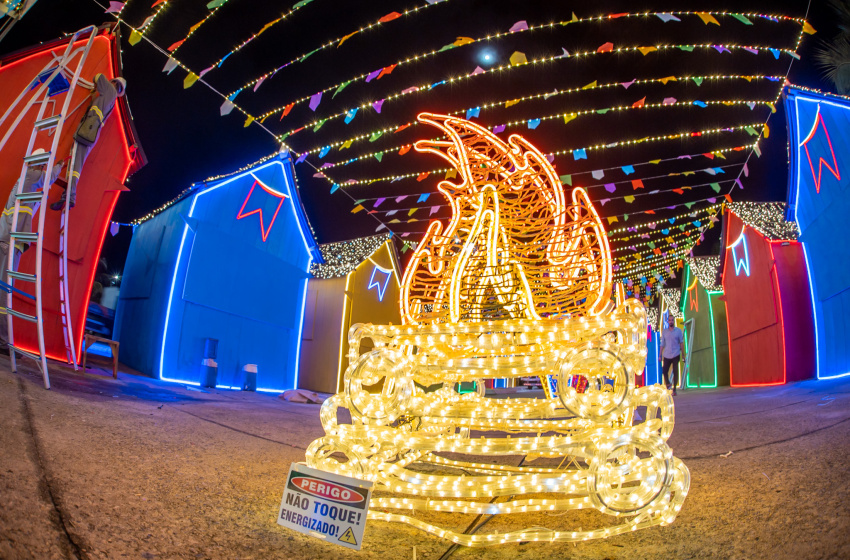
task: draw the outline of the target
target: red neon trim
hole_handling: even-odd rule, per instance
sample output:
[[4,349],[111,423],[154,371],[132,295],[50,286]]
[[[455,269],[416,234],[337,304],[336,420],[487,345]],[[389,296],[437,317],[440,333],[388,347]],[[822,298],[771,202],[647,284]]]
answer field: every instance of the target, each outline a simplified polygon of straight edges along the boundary
[[[819,194],[822,176],[822,170],[824,166],[835,176],[837,180],[841,180],[840,172],[838,168],[837,161],[827,128],[818,107],[818,111],[815,124],[807,138],[801,144],[805,149],[815,185],[817,194]],[[815,137],[818,130],[818,126],[822,128],[827,140],[832,157],[834,168],[830,166],[822,157],[818,157],[818,170],[816,175],[814,167],[807,143]]]
[[[768,243],[772,261],[773,261],[772,270],[774,274],[776,289],[774,297],[775,304],[778,303],[779,315],[781,330],[783,370],[783,385],[787,380],[787,360],[785,334],[785,327],[784,316],[782,306],[782,300],[778,272],[776,268],[776,259],[773,250],[773,244]],[[778,297],[778,302],[776,301]]]
[[[237,215],[237,220],[255,214],[259,214],[260,223],[262,238],[265,243],[275,221],[281,207],[288,195],[277,192],[267,187],[261,182],[255,179],[248,194],[245,199]],[[244,209],[254,190],[257,183],[267,193],[280,199],[279,203],[269,224],[267,229],[264,228],[264,224],[262,208],[258,208],[247,213],[243,214]]]
[[[766,383],[749,383],[739,384],[733,382],[734,378],[732,367],[732,349],[733,345],[732,332],[730,326],[728,305],[726,315],[729,359],[730,365],[730,387],[758,387],[782,385],[787,383],[787,364],[784,316],[782,310],[782,302],[778,274],[775,269],[776,261],[772,245],[778,243],[800,243],[795,241],[770,240],[753,228],[750,229],[768,244],[773,265],[771,269],[773,273],[771,281],[776,287],[773,293],[775,312],[778,304],[779,314],[779,325],[781,330],[782,356],[783,365],[782,372],[782,381]],[[725,273],[727,269],[730,251],[728,246],[724,257],[724,268],[722,276],[723,293],[727,293],[727,288],[725,282]],[[727,237],[731,226],[731,219],[726,223]],[[734,215],[739,219],[744,222],[739,216]],[[733,212],[727,210],[731,216]],[[744,223],[743,234],[746,225]]]

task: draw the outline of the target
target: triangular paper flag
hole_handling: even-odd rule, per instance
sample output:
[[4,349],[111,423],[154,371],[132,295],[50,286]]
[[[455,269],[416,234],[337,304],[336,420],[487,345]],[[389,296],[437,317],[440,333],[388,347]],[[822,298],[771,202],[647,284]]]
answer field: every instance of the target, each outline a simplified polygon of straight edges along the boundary
[[718,21],[711,14],[703,12],[697,12],[696,15],[706,24],[712,24],[720,25]]
[[510,63],[514,66],[527,63],[527,59],[525,54],[516,50],[510,57]]
[[178,61],[173,58],[169,57],[162,71],[168,73],[166,74],[170,74],[178,65]]
[[514,32],[526,30],[528,29],[528,25],[526,21],[522,20],[517,22],[509,29],[510,32]]
[[309,108],[313,111],[315,111],[319,105],[321,101],[322,96],[322,92],[319,92],[310,97]]
[[135,45],[141,40],[142,36],[137,30],[133,29],[129,37],[128,41],[131,46]]
[[183,85],[184,89],[187,89],[193,85],[200,78],[194,73],[190,71],[184,79]]

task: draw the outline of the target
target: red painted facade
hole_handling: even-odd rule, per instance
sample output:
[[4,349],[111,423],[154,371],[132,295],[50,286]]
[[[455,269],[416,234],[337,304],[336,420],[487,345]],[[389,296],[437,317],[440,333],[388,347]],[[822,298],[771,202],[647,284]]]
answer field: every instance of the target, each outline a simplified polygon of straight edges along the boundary
[[810,378],[815,375],[815,346],[811,302],[802,245],[796,241],[776,241],[767,239],[755,229],[744,224],[740,217],[728,211],[725,217],[725,251],[723,265],[723,282],[727,311],[732,386],[773,385]]
[[[119,98],[111,115],[105,121],[98,141],[89,155],[78,182],[76,205],[69,213],[68,262],[70,302],[73,333],[78,360],[91,289],[102,244],[111,222],[112,213],[127,176],[145,164],[144,155],[136,141],[125,98]],[[59,311],[59,226],[61,213],[48,210],[44,232],[42,279],[46,354],[52,358],[64,361],[66,356]],[[0,108],[3,112],[33,80],[50,59],[52,53],[62,56],[68,40],[59,40],[9,55],[0,62]],[[33,106],[15,129],[0,155],[0,199],[6,200],[19,174],[37,111]],[[100,29],[85,63],[82,76],[90,82],[98,72],[110,78],[120,75],[117,38],[106,29]],[[68,118],[63,129],[56,161],[70,154],[74,132],[87,105],[88,90],[78,87],[72,94],[69,112],[77,108]],[[34,324],[15,319],[15,344],[37,352],[37,338]],[[35,253],[32,247],[23,253],[18,270],[33,273],[35,264]],[[25,313],[34,313],[33,301],[16,294],[14,308]],[[19,110],[15,110],[0,127],[0,137],[6,134]],[[61,197],[62,188],[54,187],[49,195],[51,203]],[[33,284],[17,283],[15,288],[34,294]],[[65,94],[59,94],[53,98],[60,104]],[[37,227],[37,212],[32,227]],[[26,97],[18,106],[26,106]]]

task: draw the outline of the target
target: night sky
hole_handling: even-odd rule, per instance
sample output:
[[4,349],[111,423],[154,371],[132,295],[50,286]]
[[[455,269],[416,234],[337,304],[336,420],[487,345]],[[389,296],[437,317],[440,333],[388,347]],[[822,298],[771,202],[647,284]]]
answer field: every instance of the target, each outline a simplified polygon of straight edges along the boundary
[[[767,107],[715,105],[605,111],[608,107],[630,107],[644,97],[647,105],[669,99],[726,101],[774,99],[781,83],[767,80],[718,80],[639,83],[668,76],[785,75],[792,59],[784,53],[777,58],[764,51],[671,48],[645,54],[636,51],[606,52],[605,43],[618,47],[703,44],[795,48],[801,25],[750,16],[751,26],[728,16],[716,17],[719,24],[705,23],[692,14],[666,22],[654,12],[711,10],[804,17],[809,9],[807,1],[645,2],[587,2],[445,0],[432,5],[425,1],[349,1],[315,0],[291,11],[293,3],[228,0],[175,51],[175,58],[199,74],[278,16],[289,14],[202,78],[223,95],[244,87],[233,102],[255,117],[298,102],[283,119],[279,110],[266,117],[262,129],[256,122],[244,128],[245,115],[237,109],[223,117],[218,114],[224,98],[200,82],[184,90],[185,69],[162,73],[167,57],[144,40],[130,47],[128,27],[122,27],[122,58],[135,125],[149,164],[130,178],[113,215],[117,222],[130,222],[172,199],[194,182],[229,172],[278,150],[277,136],[305,127],[284,140],[297,153],[312,151],[296,168],[301,198],[321,244],[372,234],[384,222],[402,239],[417,240],[430,218],[448,218],[443,202],[437,192],[412,215],[418,222],[406,223],[420,193],[434,192],[443,174],[435,172],[418,182],[417,175],[446,166],[435,157],[411,151],[399,156],[399,146],[437,135],[422,125],[392,132],[422,111],[453,112],[482,107],[475,121],[487,127],[509,123],[504,135],[519,132],[546,153],[689,130],[709,130],[767,119]],[[768,121],[770,136],[761,141],[762,157],[747,156],[750,150],[731,153],[725,162],[700,162],[680,156],[751,144],[754,139],[744,131],[589,151],[587,160],[576,160],[571,153],[554,156],[556,172],[573,177],[573,184],[587,186],[593,199],[610,198],[605,206],[595,203],[602,217],[621,216],[613,227],[623,226],[625,212],[633,224],[680,213],[685,209],[663,210],[668,205],[694,201],[692,211],[706,206],[711,193],[704,185],[678,194],[673,189],[695,184],[689,170],[725,165],[724,181],[740,177],[744,188],[733,191],[734,200],[785,200],[787,181],[786,131],[781,101]],[[0,44],[0,55],[93,24],[116,21],[92,0],[41,0]],[[144,33],[163,50],[186,37],[189,29],[211,13],[204,0],[170,0]],[[815,46],[838,32],[824,1],[815,1],[807,18],[818,33],[806,36],[788,75],[791,83],[831,91],[811,59]],[[103,249],[111,270],[121,272],[132,229],[123,228]],[[120,16],[135,28],[156,11],[151,0],[129,0]],[[561,54],[564,48],[570,56],[493,72],[485,71],[508,62],[513,53],[522,52],[529,61]],[[582,21],[484,39],[525,21],[529,27],[573,19]],[[281,69],[254,90],[251,81],[334,40],[333,44]],[[436,53],[398,66],[368,82],[357,77],[428,52]],[[325,92],[315,112],[300,100],[352,79],[334,98],[335,88]],[[717,250],[715,227],[694,254],[707,254]],[[325,169],[327,178],[313,176],[321,165],[358,157],[362,159]],[[625,179],[644,178],[647,190],[633,193]],[[505,101],[557,91],[562,93],[505,106]],[[635,163],[636,174],[625,177],[610,170]],[[349,125],[338,115],[364,103]],[[558,114],[583,111],[589,113],[567,123]],[[339,39],[383,18],[388,21],[356,33],[339,45]],[[331,184],[362,181],[330,193]],[[629,87],[597,87],[601,84],[626,83],[639,80]],[[633,17],[609,16],[646,11],[653,15]],[[614,195],[602,187],[610,181],[618,186]],[[360,198],[366,211],[350,213]],[[354,138],[351,148],[339,150],[339,143]],[[597,169],[606,169],[604,179],[590,176]],[[381,196],[380,212],[367,213]],[[465,79],[479,65],[485,73]],[[644,162],[665,159],[652,170]],[[370,105],[385,98],[380,113]],[[533,130],[524,122],[543,118]],[[631,204],[622,200],[628,194],[639,194]],[[315,152],[331,144],[324,159]],[[420,8],[398,18],[387,15]],[[390,130],[369,141],[380,128]],[[414,175],[394,182],[393,175]],[[746,160],[748,177],[739,173]],[[483,39],[469,44],[458,38]],[[398,96],[413,86],[419,91]],[[384,150],[380,161],[371,154]],[[644,210],[659,210],[652,218]],[[583,18],[608,16],[591,22]],[[421,86],[452,80],[430,88]]]

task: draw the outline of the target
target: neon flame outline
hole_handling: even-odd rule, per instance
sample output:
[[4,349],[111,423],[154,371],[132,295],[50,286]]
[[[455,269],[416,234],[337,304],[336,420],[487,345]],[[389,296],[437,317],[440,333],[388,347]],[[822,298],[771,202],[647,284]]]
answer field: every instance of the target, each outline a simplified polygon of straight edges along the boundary
[[[477,179],[472,172],[474,163],[484,168],[481,158],[488,157],[488,163],[498,162],[488,168],[503,182],[509,182],[508,177],[522,179],[537,175],[532,184],[545,202],[540,208],[548,210],[545,220],[551,220],[552,233],[545,248],[546,260],[555,268],[566,269],[570,276],[550,274],[548,280],[555,289],[564,289],[578,281],[581,267],[589,268],[599,279],[585,280],[591,285],[584,311],[590,315],[597,315],[608,309],[613,277],[609,244],[602,223],[585,190],[577,186],[572,192],[573,207],[568,207],[558,175],[543,154],[519,135],[511,135],[507,144],[484,128],[463,119],[421,112],[418,121],[436,126],[446,134],[448,141],[417,141],[414,146],[419,153],[433,153],[448,161],[463,178],[462,186],[443,180],[437,186],[451,206],[451,218],[446,226],[436,220],[430,223],[403,276],[399,301],[402,319],[405,324],[416,324],[424,303],[410,297],[416,271],[421,267],[431,275],[441,277],[432,300],[435,309],[448,308],[451,323],[461,321],[461,286],[465,271],[476,251],[474,240],[486,232],[485,255],[474,255],[476,263],[491,270],[501,268],[508,271],[500,274],[483,275],[467,297],[468,301],[482,301],[488,288],[492,288],[496,299],[512,317],[541,320],[523,265],[505,249],[509,247],[506,230],[501,227],[499,195],[494,184]],[[591,229],[598,243],[599,261],[588,262],[575,254],[589,236],[574,222],[584,220],[582,229]],[[468,148],[456,127],[462,129],[496,154],[497,160]],[[459,230],[468,239],[459,253],[450,273],[445,268]],[[469,224],[470,217],[461,211],[462,204],[475,209],[474,222]],[[470,321],[481,320],[481,304],[471,311]],[[463,202],[457,195],[465,188],[469,193]],[[568,213],[573,220],[572,224],[567,223]],[[519,294],[519,301],[510,297]]]

